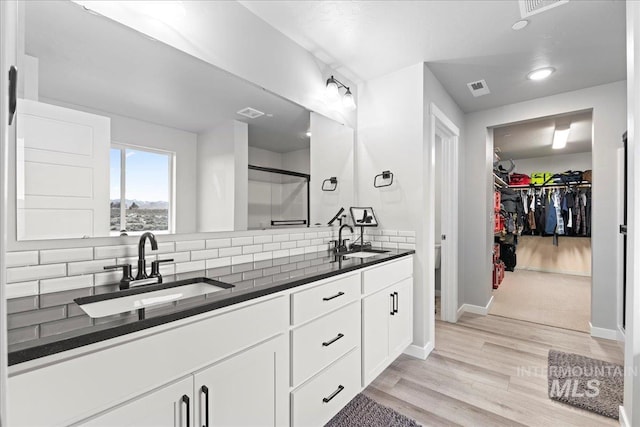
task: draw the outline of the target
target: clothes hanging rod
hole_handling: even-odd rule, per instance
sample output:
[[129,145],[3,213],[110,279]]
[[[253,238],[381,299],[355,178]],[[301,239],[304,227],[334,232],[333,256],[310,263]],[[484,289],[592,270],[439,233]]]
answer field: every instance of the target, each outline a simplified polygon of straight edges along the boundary
[[564,183],[542,184],[515,185],[510,185],[509,188],[523,190],[527,189],[550,188],[565,188],[569,187],[576,188],[590,188],[592,183],[583,181],[581,182]]

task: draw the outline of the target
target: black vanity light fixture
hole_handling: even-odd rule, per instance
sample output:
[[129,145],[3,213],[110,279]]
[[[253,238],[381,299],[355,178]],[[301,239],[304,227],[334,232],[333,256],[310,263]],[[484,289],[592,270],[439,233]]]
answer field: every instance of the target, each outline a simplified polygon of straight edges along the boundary
[[356,109],[355,101],[349,87],[348,87],[338,80],[332,75],[326,82],[326,91],[330,99],[338,99],[340,96],[340,88],[346,89],[346,91],[342,98],[342,104],[346,109],[351,110]]

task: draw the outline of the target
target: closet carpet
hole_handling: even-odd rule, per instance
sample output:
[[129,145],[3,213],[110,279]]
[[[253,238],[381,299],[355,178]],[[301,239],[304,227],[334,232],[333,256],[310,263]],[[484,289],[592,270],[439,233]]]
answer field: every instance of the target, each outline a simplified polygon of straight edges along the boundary
[[590,332],[591,281],[590,277],[522,270],[517,270],[513,272],[506,272],[504,280],[498,289],[493,291],[494,300],[489,314],[584,332]]

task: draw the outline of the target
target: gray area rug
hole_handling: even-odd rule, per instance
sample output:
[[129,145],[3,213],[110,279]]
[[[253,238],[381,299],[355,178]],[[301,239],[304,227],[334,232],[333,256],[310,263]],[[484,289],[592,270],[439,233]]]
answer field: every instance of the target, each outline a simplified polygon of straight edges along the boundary
[[337,414],[327,423],[325,427],[421,427],[417,422],[385,406],[379,404],[366,396],[362,394],[358,394]]
[[623,366],[575,354],[550,350],[548,356],[548,392],[551,399],[594,412],[617,420],[619,416],[619,407],[623,402],[624,372]]

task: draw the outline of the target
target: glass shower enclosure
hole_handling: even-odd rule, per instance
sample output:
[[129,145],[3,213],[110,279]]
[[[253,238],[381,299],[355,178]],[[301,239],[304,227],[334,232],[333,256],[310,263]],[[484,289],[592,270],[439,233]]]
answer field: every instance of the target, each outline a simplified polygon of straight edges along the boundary
[[264,229],[295,226],[308,227],[310,219],[310,175],[298,172],[252,165],[249,165],[248,205],[248,229]]

